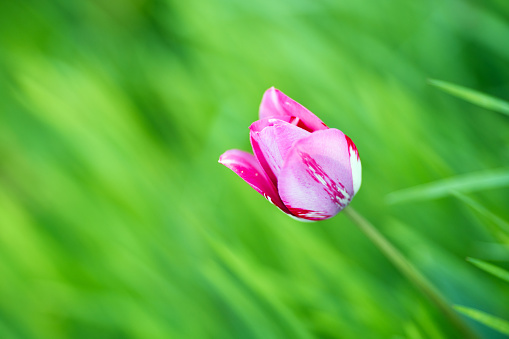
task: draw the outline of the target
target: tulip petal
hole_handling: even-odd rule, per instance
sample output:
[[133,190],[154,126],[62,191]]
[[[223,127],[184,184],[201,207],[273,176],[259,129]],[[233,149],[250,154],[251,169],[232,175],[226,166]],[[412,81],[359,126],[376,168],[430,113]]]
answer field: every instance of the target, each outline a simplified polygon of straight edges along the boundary
[[273,184],[269,179],[257,161],[254,155],[244,151],[233,149],[234,150],[229,150],[222,154],[219,159],[219,163],[224,165],[236,173],[254,189],[268,200],[286,213],[290,213],[286,207],[282,202]]
[[289,123],[291,123],[297,119],[296,117],[288,116],[282,116],[278,117],[274,117],[266,118],[253,122],[249,128],[251,132],[259,132],[263,130],[266,127],[272,126],[282,121]]
[[[287,154],[295,142],[310,135],[311,133],[288,122],[278,119],[270,118],[255,122],[251,127],[251,140],[254,152],[259,162],[273,183],[276,185],[279,174]],[[262,125],[266,125],[263,129],[259,130]]]
[[275,187],[277,184],[277,179],[271,168],[268,163],[261,149],[259,142],[259,137],[255,136],[256,132],[260,132],[266,127],[272,126],[280,121],[284,121],[288,122],[292,121],[293,117],[285,116],[287,117],[269,118],[255,121],[249,128],[250,130],[250,140],[254,154],[258,161]]
[[328,128],[318,117],[300,104],[287,96],[279,90],[272,87],[265,92],[260,106],[259,113],[260,119],[264,119],[272,117],[278,118],[288,116],[298,117],[301,121],[299,126],[311,132],[319,130],[323,130]]
[[349,137],[345,135],[348,145],[348,147],[352,172],[353,187],[354,195],[357,193],[361,185],[362,177],[362,169],[359,154],[355,144],[353,142]]
[[340,131],[336,129],[329,129],[318,131],[296,142],[288,154],[278,179],[278,192],[283,202],[293,215],[300,218],[311,220],[320,220],[332,217],[349,204],[354,194],[355,194],[352,175],[352,168],[350,160],[349,143],[346,136]]

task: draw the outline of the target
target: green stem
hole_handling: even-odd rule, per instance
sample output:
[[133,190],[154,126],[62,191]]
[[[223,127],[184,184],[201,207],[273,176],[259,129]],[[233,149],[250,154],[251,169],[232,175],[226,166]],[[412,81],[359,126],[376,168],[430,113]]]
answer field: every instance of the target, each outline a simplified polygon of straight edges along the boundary
[[463,334],[465,338],[478,338],[473,332],[463,321],[437,289],[386,239],[372,224],[358,213],[351,207],[347,207],[344,211],[348,216],[374,244],[385,255],[387,259],[393,263],[400,272],[433,302],[443,313]]

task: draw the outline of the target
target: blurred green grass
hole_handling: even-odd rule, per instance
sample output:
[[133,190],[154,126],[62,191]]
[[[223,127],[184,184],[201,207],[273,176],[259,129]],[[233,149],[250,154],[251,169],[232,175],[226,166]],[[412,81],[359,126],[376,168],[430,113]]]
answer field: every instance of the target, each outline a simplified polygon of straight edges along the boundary
[[[387,205],[385,196],[392,192],[448,178],[509,168],[509,118],[455,99],[426,83],[433,77],[509,100],[509,21],[509,5],[503,1],[476,2],[461,0],[406,2],[311,1],[157,0],[71,2],[26,0],[0,3],[0,338],[314,338],[451,338],[459,335],[438,310],[405,280],[344,215],[316,224],[300,224],[281,213],[216,161],[224,150],[232,148],[250,149],[247,126],[255,120],[263,90],[274,85],[319,115],[330,126],[341,129],[357,143],[363,164],[363,185],[352,205],[373,222],[451,302],[509,319],[507,286],[465,262],[467,255],[507,267],[509,256],[507,240],[492,232],[485,214],[473,213],[463,201],[452,197]],[[493,186],[469,194],[483,209],[509,221],[508,188]],[[464,318],[482,337],[497,338],[495,331]]]

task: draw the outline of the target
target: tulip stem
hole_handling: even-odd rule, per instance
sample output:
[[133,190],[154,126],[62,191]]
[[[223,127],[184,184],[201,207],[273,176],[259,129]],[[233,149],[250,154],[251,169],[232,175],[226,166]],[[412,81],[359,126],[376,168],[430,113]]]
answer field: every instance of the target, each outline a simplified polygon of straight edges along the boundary
[[343,210],[348,216],[373,243],[398,270],[412,283],[436,305],[458,330],[462,332],[464,338],[477,338],[477,336],[464,322],[441,294],[426,277],[419,272],[373,225],[351,207],[348,207]]

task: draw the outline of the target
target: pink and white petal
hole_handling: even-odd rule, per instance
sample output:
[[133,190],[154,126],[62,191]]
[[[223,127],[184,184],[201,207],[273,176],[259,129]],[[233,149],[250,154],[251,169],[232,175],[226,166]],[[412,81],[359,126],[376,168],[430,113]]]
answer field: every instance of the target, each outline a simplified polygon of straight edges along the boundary
[[308,131],[308,130],[304,124],[301,119],[295,116],[277,116],[279,117],[274,117],[266,118],[259,120],[258,120],[251,124],[250,129],[250,130],[254,132],[258,132],[262,130],[266,127],[271,126],[281,121],[287,122],[295,126],[299,127]]
[[262,130],[266,127],[273,126],[273,125],[279,123],[277,122],[283,121],[288,123],[292,123],[292,121],[295,121],[296,117],[286,116],[282,116],[278,117],[274,117],[266,118],[253,122],[249,128],[251,132],[258,132]]
[[349,148],[345,135],[337,129],[329,129],[312,133],[311,135],[296,142],[288,154],[278,179],[278,192],[283,202],[292,214],[297,217],[310,220],[320,220],[332,217],[349,204],[354,194]]
[[250,132],[250,141],[253,151],[255,157],[262,169],[266,173],[267,177],[274,187],[277,187],[277,179],[266,159],[264,154],[262,150],[262,146],[260,144],[260,139],[257,133]]
[[291,116],[281,116],[276,118],[267,118],[255,121],[249,128],[250,130],[250,139],[253,151],[255,156],[260,164],[267,174],[269,178],[276,187],[277,185],[277,179],[276,175],[271,168],[266,159],[264,154],[261,149],[260,142],[260,136],[255,132],[261,132],[264,128],[272,126],[286,122],[299,127],[300,123],[301,122],[299,118]]
[[348,145],[349,154],[352,173],[353,186],[354,196],[360,188],[362,179],[362,168],[359,154],[356,146],[353,142],[349,137],[345,135]]
[[279,118],[277,117],[291,116],[298,117],[302,127],[311,132],[319,130],[323,130],[328,128],[318,117],[303,106],[289,97],[279,90],[272,87],[265,92],[260,106],[259,113],[260,119],[263,119],[272,117]]
[[276,184],[275,180],[278,178],[280,171],[288,152],[297,141],[310,135],[311,133],[303,129],[282,120],[270,119],[276,121],[257,132],[251,131],[251,138],[254,153],[262,166],[269,175],[269,178]]
[[285,213],[289,213],[288,210],[279,197],[275,187],[269,179],[257,161],[254,155],[244,151],[233,149],[234,150],[229,150],[222,154],[219,159],[219,163],[223,164],[238,175],[254,189],[268,200],[279,208]]

